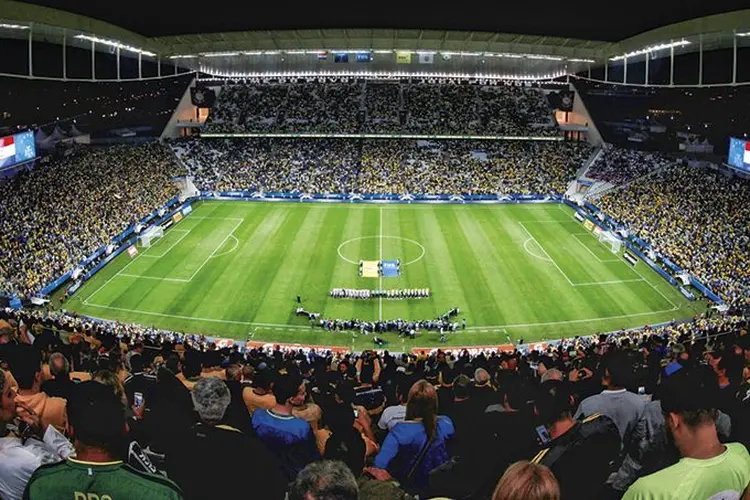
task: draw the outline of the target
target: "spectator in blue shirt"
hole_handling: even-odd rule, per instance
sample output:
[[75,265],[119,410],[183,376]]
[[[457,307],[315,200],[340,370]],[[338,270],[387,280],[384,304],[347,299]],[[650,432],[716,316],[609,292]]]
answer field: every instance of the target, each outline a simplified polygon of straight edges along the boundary
[[278,375],[273,385],[273,392],[277,403],[272,409],[259,409],[254,412],[252,418],[252,426],[261,441],[278,457],[282,470],[288,481],[292,482],[299,472],[309,463],[320,458],[311,427],[308,422],[291,414],[295,405],[299,405],[305,401],[306,389],[303,379],[298,372],[284,369]]
[[411,387],[408,398],[405,421],[395,425],[387,436],[374,462],[374,467],[369,469],[369,473],[378,479],[385,480],[395,477],[408,492],[424,493],[428,484],[428,475],[430,471],[447,462],[450,458],[447,442],[453,437],[455,431],[451,419],[445,416],[438,416],[437,392],[433,385],[424,380],[420,380]]

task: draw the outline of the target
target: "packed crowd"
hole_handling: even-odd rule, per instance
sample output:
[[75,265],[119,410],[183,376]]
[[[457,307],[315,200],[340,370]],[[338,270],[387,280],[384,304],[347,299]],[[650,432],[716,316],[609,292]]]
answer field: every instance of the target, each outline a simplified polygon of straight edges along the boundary
[[601,152],[586,172],[587,177],[608,182],[614,185],[620,185],[632,181],[649,173],[678,163],[678,161],[660,153],[618,148],[605,143]]
[[284,139],[206,139],[175,143],[175,150],[195,178],[196,185],[200,190],[325,193],[501,194],[539,194],[562,193],[589,154],[590,148],[585,144],[561,142],[546,143],[477,141],[450,141],[432,142],[408,140]]
[[657,253],[665,256],[701,281],[730,304],[746,303],[750,295],[750,214],[746,209],[750,201],[750,184],[748,180],[735,177],[705,167],[674,164],[651,176],[601,198],[598,203],[599,207],[612,218],[624,224],[631,232],[651,245]]
[[510,85],[492,86],[469,85],[456,82],[437,83],[416,81],[410,83],[366,81],[360,82],[261,82],[224,86],[212,110],[205,131],[215,133],[290,132],[367,133],[472,134],[553,136],[559,134],[547,97],[537,89]]
[[303,349],[219,347],[209,341],[110,323],[106,326],[59,312],[0,310],[0,494],[4,498],[118,497],[123,498],[221,498],[245,496],[249,484],[258,498],[409,499],[413,498],[574,499],[589,498],[666,499],[740,498],[750,485],[750,397],[750,347],[747,320],[739,317],[700,317],[689,323],[590,338],[573,338],[532,351],[474,352],[463,350],[392,354],[387,351],[354,353]]
[[0,184],[0,218],[4,233],[0,241],[0,290],[21,296],[32,296],[52,280],[70,270],[92,252],[107,244],[111,238],[125,230],[129,225],[151,213],[178,193],[170,180],[178,171],[173,156],[167,146],[155,143],[145,145],[102,148],[75,149],[63,158],[42,162],[34,168]]
[[359,299],[380,298],[395,299],[418,298],[430,298],[430,288],[408,289],[385,289],[379,290],[338,288],[334,288],[328,294],[333,298],[350,298]]

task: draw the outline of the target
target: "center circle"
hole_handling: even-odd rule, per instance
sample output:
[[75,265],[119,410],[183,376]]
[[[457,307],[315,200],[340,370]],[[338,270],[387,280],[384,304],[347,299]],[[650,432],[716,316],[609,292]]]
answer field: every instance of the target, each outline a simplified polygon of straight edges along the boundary
[[417,246],[421,251],[419,256],[407,262],[401,264],[403,267],[417,262],[423,258],[426,252],[425,246],[416,241],[411,239],[398,236],[387,236],[385,235],[381,236],[373,235],[371,236],[363,236],[352,238],[341,243],[337,249],[337,253],[342,260],[355,265],[359,265],[359,261],[351,260],[342,253],[342,248],[352,243],[363,240],[370,239],[384,239],[399,240],[407,242]]

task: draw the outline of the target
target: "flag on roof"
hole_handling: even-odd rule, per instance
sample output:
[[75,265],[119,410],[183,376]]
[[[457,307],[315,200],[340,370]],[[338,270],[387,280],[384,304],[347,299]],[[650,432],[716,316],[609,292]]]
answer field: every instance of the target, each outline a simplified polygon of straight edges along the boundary
[[317,59],[320,60],[327,60],[328,56],[328,51],[322,51],[317,53]]

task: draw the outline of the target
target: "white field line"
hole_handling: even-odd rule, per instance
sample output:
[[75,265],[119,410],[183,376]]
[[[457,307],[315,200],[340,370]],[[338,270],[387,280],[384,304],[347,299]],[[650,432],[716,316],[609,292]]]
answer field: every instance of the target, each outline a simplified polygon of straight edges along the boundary
[[615,284],[637,282],[645,281],[643,278],[639,278],[637,279],[611,280],[609,281],[592,282],[578,283],[574,284],[575,287],[582,286],[606,285]]
[[[186,283],[191,282],[195,276],[215,254],[218,249],[221,248],[230,236],[234,237],[232,233],[244,222],[245,218],[213,218],[219,220],[234,220],[239,221],[226,237],[214,250],[209,256],[193,274],[190,278],[177,278],[157,277],[141,275],[133,275],[122,272],[145,254],[140,253],[114,275],[110,278],[90,295],[82,301],[86,305],[94,305],[89,302],[95,295],[112,281],[119,276],[134,278],[141,278],[155,280],[175,282]],[[199,219],[206,219],[206,217],[202,217]],[[195,220],[199,217],[193,217]]]
[[123,273],[118,275],[121,277],[138,278],[163,281],[178,282],[183,283],[187,283],[190,281],[187,279],[177,278],[159,277],[142,275],[128,274]]
[[495,329],[500,328],[519,328],[543,326],[551,326],[569,324],[574,324],[615,319],[622,319],[634,317],[640,317],[674,311],[679,308],[675,307],[675,308],[639,313],[612,316],[572,320],[566,320],[550,322],[524,323],[484,326],[467,327],[467,330]]
[[537,245],[542,251],[545,255],[563,276],[571,286],[575,286],[574,284],[560,267],[551,257],[541,245],[528,230],[523,223],[518,223],[528,235]]
[[[125,312],[129,312],[152,316],[198,321],[219,323],[248,325],[254,327],[281,328],[299,330],[309,330],[310,326],[250,322],[244,321],[228,320],[190,316],[175,315],[132,309],[89,303],[84,304],[92,307]],[[674,308],[648,312],[602,317],[583,319],[548,322],[528,323],[521,323],[498,325],[479,326],[467,327],[467,331],[488,330],[501,330],[511,328],[520,328],[542,326],[549,326],[569,324],[575,324],[596,321],[603,321],[613,319],[622,319],[634,317],[639,317],[658,314],[673,311],[679,308]]]
[[[384,208],[380,207],[380,213],[379,236],[379,259],[382,264],[383,256],[383,209]],[[383,300],[382,295],[379,298],[379,321],[382,321],[383,313]],[[381,270],[379,278],[379,290],[383,290],[383,285],[382,270]]]
[[216,258],[233,253],[237,249],[239,245],[239,241],[234,235],[230,235],[230,237],[234,240],[234,244],[230,250],[224,252],[220,252],[212,257]]
[[549,258],[544,256],[540,256],[531,251],[528,247],[528,243],[534,241],[533,238],[529,238],[524,242],[523,247],[527,253],[536,258],[546,261],[551,262]]
[[244,218],[240,218],[238,219],[234,219],[239,221],[225,238],[204,261],[198,268],[191,276],[187,281],[191,281],[202,269],[206,265],[210,259],[214,257],[216,253],[226,242],[229,238],[233,236],[233,232],[244,222]]
[[86,299],[82,300],[85,305],[88,301],[113,280],[117,277],[121,275],[127,268],[140,258],[143,254],[139,252],[138,255],[129,262],[122,268],[116,273],[112,276],[102,285],[98,288],[90,295]]
[[637,274],[652,288],[664,298],[668,302],[676,309],[679,307],[665,294],[654,285],[640,273],[637,269],[637,265],[632,267],[632,270]]
[[616,258],[614,259],[603,259],[594,253],[577,235],[578,234],[572,234],[575,240],[579,242],[583,247],[586,250],[595,258],[601,263],[610,262],[619,262],[620,260]]
[[132,309],[89,303],[85,303],[85,305],[92,307],[118,311],[135,313],[152,316],[189,320],[227,324],[234,324],[254,326],[283,328],[305,330],[309,330],[310,326],[294,325],[289,325],[249,322],[245,321],[229,320],[209,318],[204,318],[192,316],[175,315]]
[[192,231],[192,229],[188,230],[180,229],[174,229],[170,232],[179,232],[183,233],[181,237],[175,242],[166,250],[160,254],[157,255],[153,254],[145,254],[141,255],[146,258],[154,258],[159,259],[164,257]]

